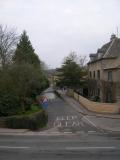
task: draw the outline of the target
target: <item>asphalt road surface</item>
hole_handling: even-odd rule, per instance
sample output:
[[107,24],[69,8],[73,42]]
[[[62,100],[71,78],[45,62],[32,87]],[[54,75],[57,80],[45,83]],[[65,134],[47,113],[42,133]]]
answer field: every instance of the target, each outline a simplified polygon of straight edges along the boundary
[[118,135],[112,136],[111,137],[107,135],[92,135],[94,134],[88,135],[86,135],[82,134],[84,135],[80,135],[50,136],[0,136],[0,160],[119,160],[120,158],[120,143],[119,139],[120,137]]
[[50,88],[44,92],[44,94],[48,99],[49,106],[47,110],[48,114],[48,118],[49,120],[48,124],[47,129],[50,129],[54,131],[63,132],[75,133],[88,132],[103,132],[103,131],[97,128],[92,124],[91,125],[89,121],[86,122],[83,117],[84,117],[84,115],[77,112],[73,107],[68,104],[63,100],[55,95],[52,88]]
[[[55,95],[51,87],[43,93],[49,98],[49,106],[47,110],[49,117],[48,127],[44,128],[43,134],[24,135],[0,135],[0,160],[120,160],[120,133],[105,133],[104,131],[100,130],[93,125],[84,121],[84,115],[78,113],[75,109],[70,106],[64,101]],[[38,134],[42,131],[37,131]]]

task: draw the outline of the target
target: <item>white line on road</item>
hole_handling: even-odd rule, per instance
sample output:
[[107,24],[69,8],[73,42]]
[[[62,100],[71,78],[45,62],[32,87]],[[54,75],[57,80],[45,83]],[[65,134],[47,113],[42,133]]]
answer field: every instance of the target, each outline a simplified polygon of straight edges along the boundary
[[72,132],[63,132],[66,134],[72,134]]
[[0,149],[29,149],[31,147],[25,146],[0,146]]
[[88,133],[96,133],[96,131],[88,131]]
[[68,124],[66,120],[65,125],[66,123],[65,127],[67,127]]
[[97,147],[67,147],[64,149],[69,150],[86,150],[99,149],[109,149],[107,150],[112,149],[116,149],[116,147],[115,146],[107,147],[99,147],[95,146]]
[[83,118],[85,119],[92,125],[96,128],[98,127],[91,121],[86,117],[84,116]]
[[62,127],[62,123],[58,121],[55,121],[53,126],[55,127],[59,127],[57,128]]

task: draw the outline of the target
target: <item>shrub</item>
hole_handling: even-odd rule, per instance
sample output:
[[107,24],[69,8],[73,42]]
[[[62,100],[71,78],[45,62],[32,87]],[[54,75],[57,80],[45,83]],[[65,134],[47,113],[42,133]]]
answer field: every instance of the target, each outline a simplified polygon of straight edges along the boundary
[[28,115],[18,116],[13,116],[8,118],[7,120],[7,124],[8,128],[19,129],[28,129],[35,130],[43,127],[47,124],[48,118],[48,116],[46,112],[42,110],[43,111],[39,111],[39,112]]
[[36,96],[40,94],[47,86],[47,80],[46,80],[44,75],[40,69],[36,69],[31,65],[27,64],[23,64],[21,65],[10,65],[9,68],[2,69],[2,72],[0,69],[0,116],[8,116],[15,115],[20,110],[21,112],[25,112],[26,110],[30,110],[30,107]]
[[0,94],[0,116],[10,116],[16,114],[20,111],[20,107],[18,106],[20,106],[20,102],[18,97],[15,95],[8,93],[4,94]]

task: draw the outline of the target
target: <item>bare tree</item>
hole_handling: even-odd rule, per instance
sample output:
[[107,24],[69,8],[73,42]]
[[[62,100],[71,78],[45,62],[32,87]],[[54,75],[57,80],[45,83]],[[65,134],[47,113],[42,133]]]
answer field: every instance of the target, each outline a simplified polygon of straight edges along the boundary
[[78,62],[81,67],[85,67],[87,62],[87,57],[85,56],[79,56],[78,58]]
[[77,64],[77,57],[78,59],[76,52],[75,51],[71,51],[69,55],[63,59],[63,62],[70,61],[76,62]]
[[13,52],[16,46],[18,38],[16,34],[16,33],[15,29],[10,29],[6,26],[0,25],[0,62],[2,67],[6,67],[4,66],[9,63],[11,60],[11,55]]

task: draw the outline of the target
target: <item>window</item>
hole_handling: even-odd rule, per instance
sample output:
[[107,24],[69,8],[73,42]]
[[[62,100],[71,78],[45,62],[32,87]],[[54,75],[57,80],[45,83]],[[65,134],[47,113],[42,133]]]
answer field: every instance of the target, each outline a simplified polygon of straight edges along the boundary
[[100,79],[100,70],[98,70],[97,73],[97,78]]
[[108,81],[112,81],[112,71],[108,71]]
[[92,78],[92,74],[90,70],[89,74],[90,72],[90,78]]
[[95,79],[95,70],[93,73]]

